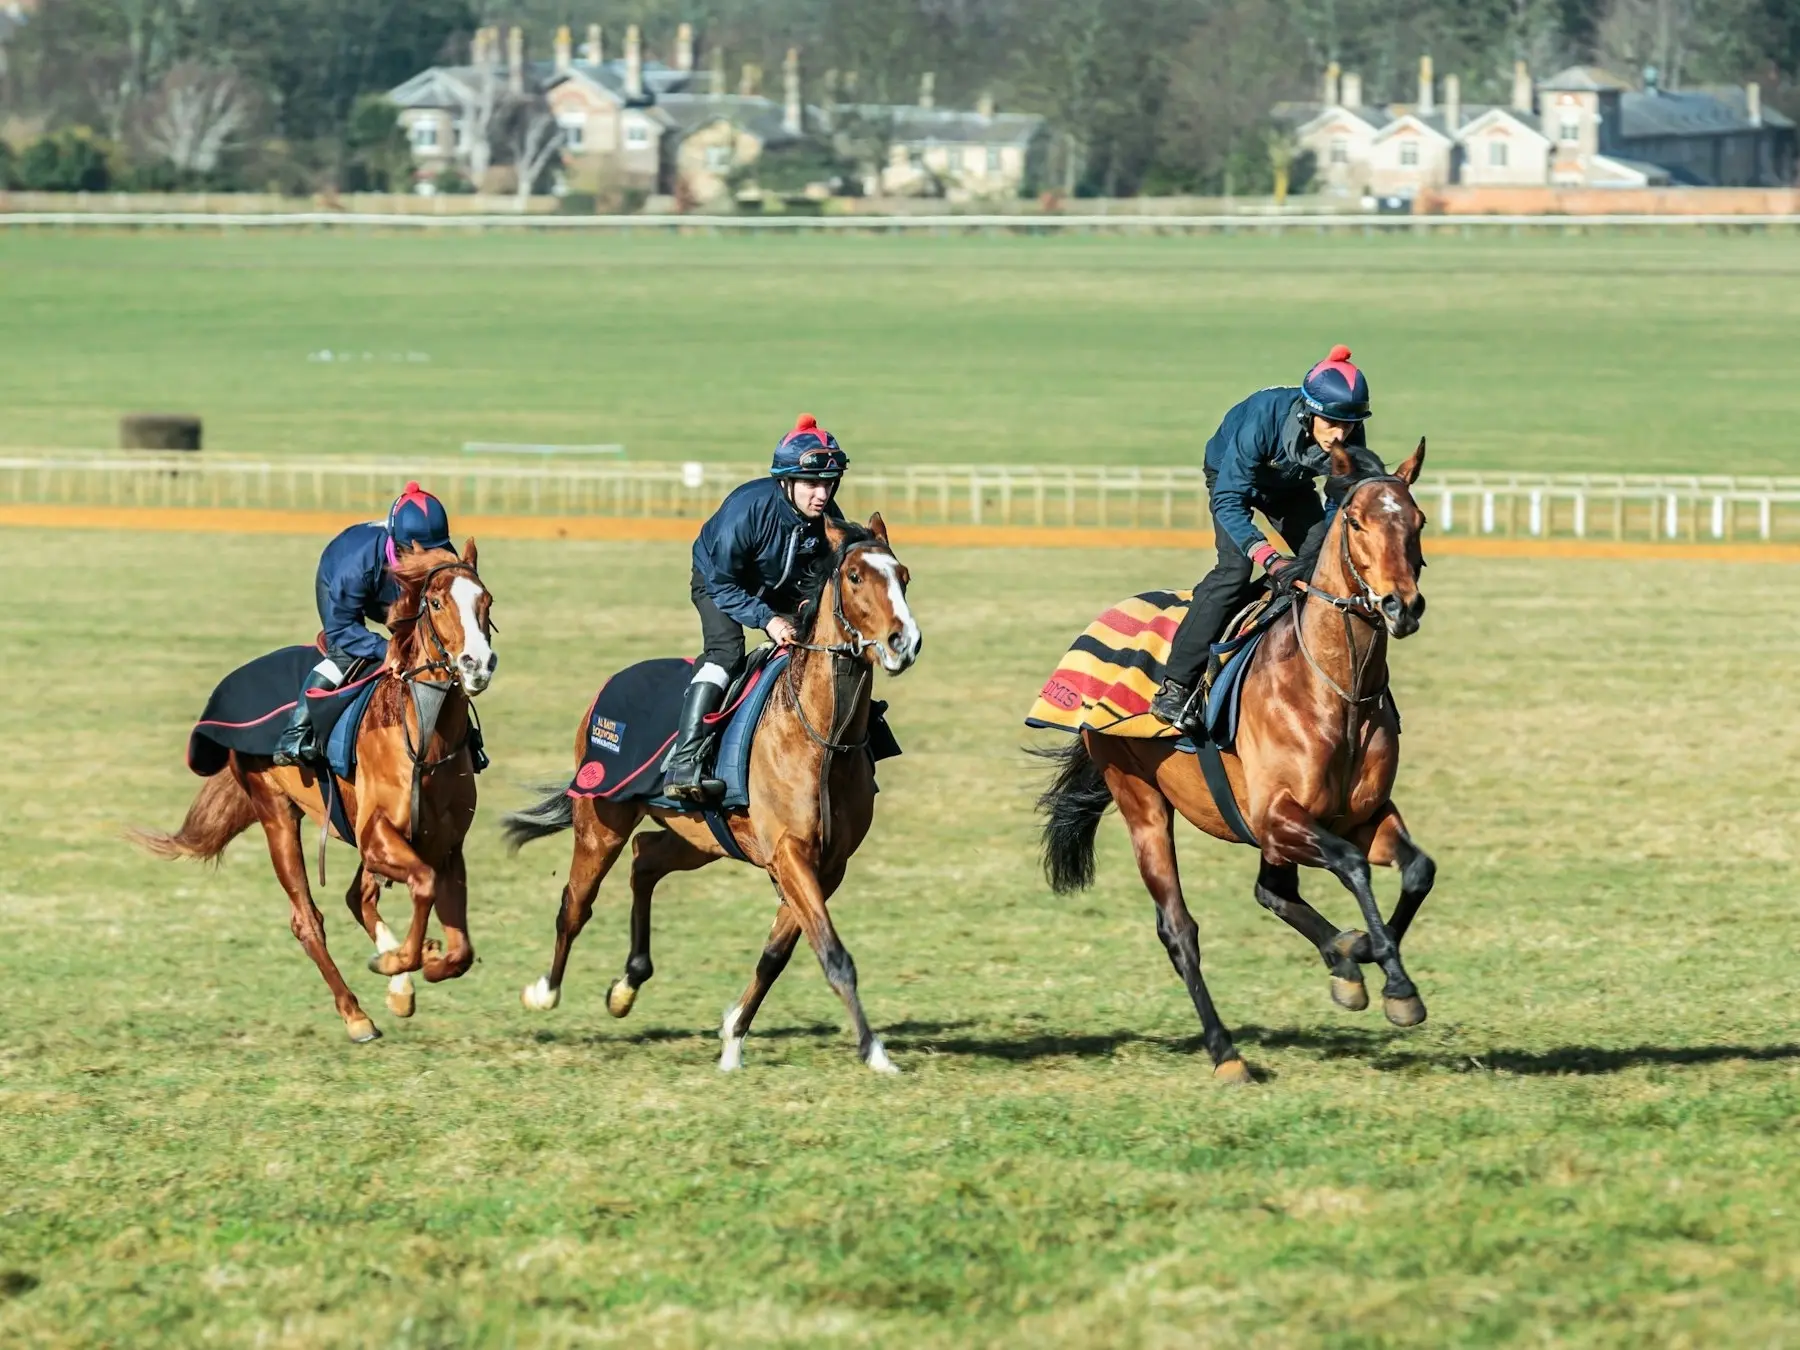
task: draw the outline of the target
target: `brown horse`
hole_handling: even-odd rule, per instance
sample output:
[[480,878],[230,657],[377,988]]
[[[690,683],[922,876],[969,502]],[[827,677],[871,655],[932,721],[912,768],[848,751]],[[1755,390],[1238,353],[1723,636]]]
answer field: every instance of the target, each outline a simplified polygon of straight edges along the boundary
[[[1424,440],[1395,474],[1354,478],[1350,458],[1333,453],[1333,472],[1344,495],[1313,575],[1295,606],[1266,636],[1246,673],[1236,747],[1222,756],[1233,793],[1262,853],[1255,898],[1312,942],[1332,975],[1332,998],[1354,1012],[1369,1004],[1359,962],[1373,961],[1385,972],[1385,1010],[1396,1026],[1422,1023],[1426,1009],[1401,962],[1400,943],[1434,881],[1435,865],[1411,840],[1391,795],[1398,765],[1398,718],[1387,692],[1386,640],[1414,633],[1426,605],[1418,587],[1424,517],[1410,493],[1425,458]],[[1125,821],[1143,881],[1157,904],[1157,930],[1197,1009],[1218,1080],[1247,1083],[1251,1076],[1213,1006],[1201,973],[1196,927],[1181,892],[1173,832],[1176,812],[1210,835],[1230,841],[1237,837],[1213,800],[1195,755],[1178,752],[1169,740],[1131,739],[1088,733],[1052,755],[1062,767],[1041,801],[1045,867],[1054,891],[1065,893],[1092,883],[1095,830],[1105,809],[1116,802]],[[1297,865],[1328,868],[1355,897],[1368,931],[1340,931],[1300,897]],[[1398,867],[1403,889],[1390,923],[1383,920],[1370,884],[1370,864]]]
[[[896,1071],[861,1009],[854,964],[834,929],[827,906],[872,821],[876,778],[868,747],[874,664],[897,676],[916,661],[923,642],[905,597],[911,575],[895,556],[879,513],[866,530],[854,524],[827,523],[833,554],[820,574],[818,591],[803,608],[791,660],[765,711],[751,750],[748,809],[727,813],[731,835],[751,863],[767,871],[780,904],[752,981],[722,1021],[720,1070],[740,1068],[742,1045],[759,1007],[804,933],[853,1022],[862,1061],[878,1072]],[[574,827],[574,854],[556,921],[554,953],[549,971],[521,993],[525,1007],[545,1012],[558,1006],[571,947],[590,917],[599,886],[639,824],[650,817],[662,827],[632,839],[630,950],[623,975],[610,986],[606,1003],[613,1017],[625,1017],[651,974],[650,911],[656,884],[673,872],[694,870],[727,855],[700,817],[639,802],[572,797],[562,790],[504,821],[511,848]],[[576,738],[576,762],[583,758],[585,723]]]
[[[390,977],[387,1005],[398,1016],[411,1017],[415,999],[408,972],[421,969],[431,983],[463,975],[475,959],[467,928],[463,842],[476,811],[476,786],[470,750],[471,699],[489,686],[497,661],[489,642],[491,596],[478,577],[476,544],[470,539],[460,560],[450,549],[402,553],[393,569],[402,590],[386,621],[392,633],[387,662],[358,732],[355,782],[331,776],[354,827],[360,861],[345,902],[378,947],[369,968]],[[228,767],[205,782],[177,833],[136,832],[137,841],[157,856],[215,861],[232,839],[256,822],[262,825],[277,877],[290,898],[292,930],[327,982],[352,1042],[368,1042],[381,1035],[349,989],[327,950],[323,917],[311,898],[302,845],[302,816],[323,823],[329,814],[313,767],[276,768],[269,758],[231,752]],[[397,941],[377,910],[383,882],[406,883],[414,911],[407,937]],[[421,746],[415,682],[449,685],[430,736]],[[448,948],[425,938],[427,919],[435,906]]]

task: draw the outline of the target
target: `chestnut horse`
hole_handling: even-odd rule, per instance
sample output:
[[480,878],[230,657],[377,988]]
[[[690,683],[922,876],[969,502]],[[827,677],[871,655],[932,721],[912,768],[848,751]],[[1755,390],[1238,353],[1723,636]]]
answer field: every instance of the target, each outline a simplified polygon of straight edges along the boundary
[[[476,543],[470,539],[460,560],[453,551],[413,549],[400,555],[393,569],[402,589],[386,620],[392,633],[388,657],[357,735],[356,778],[332,780],[354,828],[360,861],[345,898],[348,908],[378,946],[369,968],[391,978],[386,1004],[395,1015],[408,1018],[414,1011],[413,969],[431,983],[463,975],[475,958],[467,927],[463,843],[476,810],[476,786],[470,749],[471,699],[489,686],[497,661],[491,645],[490,594],[478,578]],[[352,1042],[369,1042],[382,1035],[353,996],[327,949],[323,917],[311,898],[302,845],[302,816],[323,823],[329,813],[313,766],[275,767],[269,758],[232,752],[226,769],[206,780],[176,833],[136,832],[137,841],[157,856],[215,861],[232,839],[253,824],[261,823],[277,877],[291,900],[291,930],[324,976]],[[405,882],[414,910],[407,936],[397,941],[376,908],[383,882]],[[420,745],[415,680],[449,685],[427,744]],[[447,945],[425,940],[427,919],[435,906]]]
[[[1235,748],[1221,755],[1231,788],[1262,854],[1255,898],[1312,942],[1332,975],[1332,999],[1353,1012],[1369,1004],[1359,962],[1373,961],[1385,972],[1384,1009],[1395,1026],[1422,1023],[1426,1009],[1401,961],[1400,943],[1433,883],[1436,866],[1409,836],[1391,794],[1398,766],[1398,718],[1387,690],[1387,641],[1414,633],[1426,605],[1418,585],[1424,517],[1410,493],[1425,458],[1424,440],[1395,474],[1358,477],[1349,456],[1333,453],[1334,489],[1344,493],[1310,582],[1300,583],[1296,606],[1265,636],[1246,673]],[[1202,974],[1196,927],[1181,892],[1173,832],[1176,812],[1207,833],[1230,842],[1238,837],[1217,808],[1194,754],[1178,752],[1169,740],[1124,738],[1085,732],[1065,749],[1051,752],[1062,768],[1039,804],[1048,817],[1043,830],[1045,870],[1056,893],[1073,891],[1092,883],[1095,830],[1105,809],[1116,802],[1128,829],[1142,879],[1156,903],[1159,934],[1196,1007],[1218,1080],[1247,1083],[1251,1076],[1212,1004]],[[1297,865],[1327,868],[1356,897],[1367,931],[1340,931],[1300,897]],[[1384,922],[1370,885],[1371,864],[1398,867],[1403,888],[1391,922]]]
[[[876,779],[868,748],[873,667],[877,661],[892,677],[910,668],[923,642],[905,597],[910,575],[893,551],[879,513],[868,526],[827,522],[832,553],[797,623],[801,636],[753,741],[749,771],[749,808],[726,813],[732,836],[750,863],[766,869],[780,904],[751,982],[722,1020],[720,1070],[740,1068],[743,1041],[762,1002],[804,933],[852,1019],[861,1060],[877,1072],[897,1072],[860,1006],[854,963],[835,931],[827,906],[872,822]],[[599,886],[639,824],[650,817],[662,827],[632,838],[630,950],[623,975],[608,988],[607,1007],[614,1018],[627,1016],[642,985],[651,977],[650,914],[654,888],[668,874],[697,869],[727,855],[700,816],[638,802],[572,797],[561,791],[504,821],[511,848],[574,827],[574,855],[556,920],[554,953],[549,971],[521,993],[525,1007],[545,1012],[558,1006],[571,947],[591,915]],[[582,761],[586,723],[576,737],[575,762]]]

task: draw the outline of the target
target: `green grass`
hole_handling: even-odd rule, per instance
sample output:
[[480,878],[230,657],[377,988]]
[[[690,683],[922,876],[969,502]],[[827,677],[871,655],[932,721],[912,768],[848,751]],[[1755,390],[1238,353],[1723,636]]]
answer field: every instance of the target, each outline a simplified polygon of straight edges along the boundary
[[[1406,729],[1400,799],[1441,874],[1409,949],[1432,1020],[1410,1034],[1330,1007],[1317,959],[1251,899],[1251,855],[1185,833],[1186,876],[1215,996],[1265,1082],[1247,1091],[1215,1088],[1117,823],[1106,824],[1095,890],[1053,899],[1036,873],[1030,800],[1040,774],[1019,752],[1018,718],[1063,646],[1105,602],[1192,571],[1184,555],[906,550],[928,647],[919,669],[884,687],[907,754],[885,767],[876,826],[835,907],[871,1012],[905,1074],[885,1081],[861,1069],[815,962],[799,958],[772,994],[735,1078],[714,1072],[716,1017],[746,979],[772,910],[767,883],[742,866],[671,879],[656,914],[658,973],[625,1023],[607,1018],[602,996],[626,948],[622,892],[608,888],[554,1015],[526,1014],[516,992],[545,967],[565,842],[505,858],[494,825],[531,781],[565,772],[573,721],[604,671],[693,641],[680,548],[496,543],[483,554],[501,625],[499,677],[483,703],[493,755],[471,859],[473,932],[484,961],[459,983],[421,989],[418,1015],[372,1047],[348,1046],[253,835],[215,873],[146,861],[118,839],[127,823],[173,824],[193,790],[180,747],[209,686],[230,665],[312,629],[306,580],[317,541],[0,533],[9,686],[0,884],[0,1343],[11,1345],[896,1345],[1774,1345],[1800,1339],[1800,1050],[1793,1031],[1793,803],[1800,788],[1800,640],[1791,573],[1778,567],[1437,560],[1424,631],[1395,652]],[[341,964],[374,1009],[381,991],[336,896],[350,870],[341,847],[323,906]],[[1310,873],[1307,891],[1335,917],[1354,908],[1333,881]],[[199,241],[144,240],[121,249],[199,249]]]
[[[240,453],[455,454],[465,440],[624,442],[633,457],[758,461],[799,409],[817,412],[863,462],[950,461],[1196,463],[1223,410],[1253,388],[1295,381],[1335,340],[1351,342],[1376,391],[1375,443],[1390,458],[1428,432],[1436,467],[1792,473],[1795,451],[1771,415],[1800,343],[1800,252],[1791,236],[1684,233],[1569,237],[863,238],[73,234],[7,233],[0,254],[0,445],[111,446],[121,411],[188,408],[206,416],[208,445]],[[352,362],[308,363],[320,349],[353,354]]]

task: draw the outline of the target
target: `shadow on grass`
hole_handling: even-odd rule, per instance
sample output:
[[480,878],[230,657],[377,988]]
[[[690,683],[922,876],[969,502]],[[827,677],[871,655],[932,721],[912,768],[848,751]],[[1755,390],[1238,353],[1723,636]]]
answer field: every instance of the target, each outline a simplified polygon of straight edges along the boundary
[[[649,1027],[629,1034],[584,1031],[567,1035],[545,1027],[534,1032],[531,1038],[539,1042],[578,1045],[603,1045],[612,1047],[689,1042],[717,1042],[718,1028],[693,1028]],[[822,1022],[797,1025],[753,1026],[749,1034],[750,1041],[830,1041],[847,1040],[854,1048],[854,1039],[846,1025]],[[976,1024],[971,1020],[943,1021],[906,1021],[876,1030],[891,1049],[905,1045],[934,1044],[931,1040],[907,1042],[904,1037],[931,1037],[940,1033],[961,1030]]]
[[[1536,1050],[1508,1047],[1491,1047],[1475,1050],[1412,1046],[1404,1031],[1354,1028],[1270,1028],[1249,1024],[1234,1030],[1234,1038],[1242,1047],[1306,1051],[1323,1060],[1355,1059],[1381,1070],[1435,1069],[1465,1073],[1497,1072],[1524,1075],[1603,1075],[1643,1066],[1690,1066],[1732,1061],[1777,1062],[1800,1060],[1800,1043],[1764,1045],[1728,1044],[1680,1046],[1643,1045],[1623,1047],[1565,1045]],[[891,1036],[891,1048],[1019,1062],[1056,1058],[1106,1058],[1135,1045],[1177,1054],[1204,1055],[1201,1036],[1167,1037],[1123,1031],[1091,1034],[1031,1034],[1012,1037],[936,1037],[926,1034],[904,1041]]]

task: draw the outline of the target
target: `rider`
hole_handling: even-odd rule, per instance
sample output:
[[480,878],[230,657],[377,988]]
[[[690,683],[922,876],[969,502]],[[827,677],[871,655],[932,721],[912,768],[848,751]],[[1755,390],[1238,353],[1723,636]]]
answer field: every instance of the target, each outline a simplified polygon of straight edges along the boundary
[[[1218,556],[1213,569],[1195,586],[1191,605],[1173,640],[1162,686],[1151,705],[1151,713],[1181,730],[1191,730],[1197,709],[1190,708],[1211,650],[1227,620],[1253,597],[1252,564],[1259,564],[1278,589],[1310,575],[1336,503],[1322,504],[1312,480],[1330,472],[1329,451],[1346,450],[1360,460],[1368,457],[1363,424],[1370,415],[1369,387],[1347,347],[1339,344],[1307,374],[1300,387],[1272,387],[1257,392],[1230,409],[1205,447],[1204,468]],[[1286,557],[1259,531],[1250,513],[1258,508],[1296,552]]]
[[664,792],[679,800],[704,801],[722,792],[722,782],[701,777],[709,736],[705,718],[719,709],[729,686],[744,667],[746,628],[760,628],[779,645],[798,638],[794,617],[803,597],[800,584],[808,569],[826,556],[825,519],[843,520],[834,500],[837,484],[850,461],[836,439],[809,415],[802,415],[775,449],[769,475],[736,488],[702,527],[692,551],[691,598],[700,616],[704,648],[682,702],[678,739],[670,757]]
[[389,643],[369,630],[367,621],[385,622],[388,609],[399,597],[398,585],[390,570],[400,551],[415,544],[427,550],[452,548],[448,516],[442,502],[411,481],[391,507],[386,519],[351,525],[326,546],[318,566],[314,593],[324,632],[326,655],[309,673],[273,757],[277,765],[294,765],[317,755],[311,724],[308,691],[338,689],[356,663],[385,661]]

